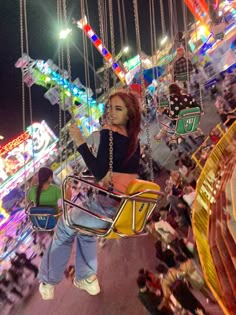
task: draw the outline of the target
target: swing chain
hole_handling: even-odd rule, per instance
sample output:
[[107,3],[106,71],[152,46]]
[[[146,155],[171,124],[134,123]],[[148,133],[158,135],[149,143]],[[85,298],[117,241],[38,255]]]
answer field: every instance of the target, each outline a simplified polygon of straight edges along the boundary
[[188,35],[187,18],[187,7],[184,2],[184,0],[182,0],[182,5],[183,15],[184,25],[185,43],[186,60],[187,64],[187,93],[190,93],[190,80],[189,65],[190,59],[189,61],[188,46]]
[[[111,53],[113,58],[115,58],[115,45],[114,30],[114,26],[113,13],[113,9],[112,0],[109,0],[109,13],[110,29],[111,46]],[[113,85],[116,89],[116,85],[117,81],[116,78],[117,78],[114,72],[113,72],[112,76],[113,80]]]
[[165,21],[164,11],[164,7],[163,0],[160,0],[160,4],[161,20],[162,34],[163,38],[166,34]]
[[136,34],[137,50],[139,55],[140,61],[141,82],[142,92],[142,107],[144,108],[145,116],[145,128],[147,140],[148,151],[149,157],[149,161],[150,173],[151,181],[154,181],[154,177],[153,164],[151,153],[152,153],[151,147],[151,143],[149,125],[149,105],[147,100],[146,102],[145,93],[145,89],[144,78],[142,61],[141,54],[141,46],[140,33],[139,26],[138,5],[138,0],[133,0],[134,12],[135,28]]
[[[113,167],[113,138],[110,114],[111,116],[110,105],[111,104],[107,103],[107,112],[108,124],[110,125],[109,132],[109,186],[108,188],[111,192],[113,189],[112,175]],[[105,20],[103,16],[102,4],[102,0],[98,0],[98,12],[99,18],[100,34],[101,38],[106,46],[104,32],[104,27],[103,23]],[[104,76],[104,89],[108,99],[109,101],[109,71],[110,70],[105,67]],[[107,64],[104,60],[104,66]],[[113,40],[114,42],[114,38],[113,36]],[[112,12],[109,13],[112,14]],[[111,47],[114,48],[114,47],[115,46]]]

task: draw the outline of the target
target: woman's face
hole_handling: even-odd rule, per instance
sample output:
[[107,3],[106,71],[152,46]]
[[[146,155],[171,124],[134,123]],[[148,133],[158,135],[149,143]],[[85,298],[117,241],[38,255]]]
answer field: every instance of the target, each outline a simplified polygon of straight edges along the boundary
[[110,113],[111,121],[113,125],[117,125],[126,126],[127,123],[129,118],[128,117],[128,110],[125,105],[125,104],[122,99],[118,96],[115,96],[111,98],[110,103]]

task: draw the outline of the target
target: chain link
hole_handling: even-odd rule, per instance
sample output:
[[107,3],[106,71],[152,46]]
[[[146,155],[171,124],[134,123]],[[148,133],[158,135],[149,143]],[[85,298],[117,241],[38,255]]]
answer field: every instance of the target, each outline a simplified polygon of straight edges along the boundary
[[[23,4],[23,0],[20,0],[20,39],[21,53],[21,57],[23,56],[24,52],[24,23]],[[21,87],[22,91],[22,127],[24,133],[26,129],[25,114],[25,93],[24,78],[24,74],[22,70],[22,83]],[[27,182],[26,176],[26,172],[24,171],[24,189],[26,193],[26,180]],[[25,197],[24,199],[26,205],[27,203],[27,195],[25,192]],[[25,170],[26,165],[26,161],[24,158],[24,168]],[[24,142],[24,153],[26,148],[25,144],[25,140]]]
[[140,60],[141,83],[142,91],[142,98],[143,102],[142,105],[144,109],[145,113],[145,129],[146,133],[148,150],[149,156],[149,161],[150,173],[151,181],[154,181],[153,163],[152,158],[151,141],[150,137],[149,118],[149,112],[150,106],[149,108],[148,100],[146,103],[145,96],[145,86],[144,81],[143,68],[141,54],[141,45],[140,34],[139,23],[138,4],[138,0],[133,0],[134,11],[135,29],[136,33],[136,37],[137,49]]
[[164,7],[163,0],[160,0],[160,4],[161,20],[162,32],[162,36],[165,36],[166,35],[165,20],[164,11]]
[[[58,106],[59,110],[59,114],[58,118],[59,122],[59,148],[60,166],[62,163],[63,146],[62,133],[62,113],[61,108],[62,107]],[[61,0],[57,0],[57,16],[59,30],[62,25],[62,4]],[[59,40],[58,47],[58,65],[59,69],[62,69],[63,61],[62,62],[63,57],[62,46],[61,48],[61,43]],[[62,172],[61,174],[61,182],[62,180]]]
[[[113,9],[112,0],[109,0],[109,13],[110,29],[111,45],[111,51],[113,58],[115,55],[115,45],[114,30],[114,26],[113,13]],[[117,78],[114,72],[113,73],[112,77],[113,79],[113,85],[116,89]]]
[[[108,102],[107,106],[107,110],[108,122],[110,126],[109,133],[109,190],[111,190],[112,192],[113,186],[113,136],[111,123],[110,114],[110,105]],[[103,24],[104,20],[102,6],[102,0],[98,0],[98,12],[99,16],[100,36],[102,41],[105,45],[104,26]],[[104,75],[104,87],[108,100],[109,98],[109,69],[105,68]],[[115,48],[114,43],[114,36],[113,38],[112,49],[114,49]],[[104,62],[104,66],[106,64],[105,60]],[[110,1],[109,3],[109,9],[110,7]]]

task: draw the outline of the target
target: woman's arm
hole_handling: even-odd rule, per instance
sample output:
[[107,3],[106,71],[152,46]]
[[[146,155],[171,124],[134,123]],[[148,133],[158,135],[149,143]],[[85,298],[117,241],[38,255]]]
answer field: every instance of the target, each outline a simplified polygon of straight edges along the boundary
[[77,126],[76,124],[71,124],[69,128],[70,135],[73,140],[78,147],[78,151],[81,155],[84,160],[86,165],[91,172],[95,177],[97,180],[101,180],[107,173],[109,168],[109,131],[106,129],[101,130],[100,133],[100,142],[98,150],[97,157],[94,156],[87,145],[83,136],[80,130]]
[[97,155],[96,157],[92,154],[88,147],[86,143],[81,144],[78,148],[78,152],[80,153],[84,160],[88,168],[95,177],[97,180],[101,180],[107,173],[109,169],[109,130],[105,129],[100,131],[100,142]]

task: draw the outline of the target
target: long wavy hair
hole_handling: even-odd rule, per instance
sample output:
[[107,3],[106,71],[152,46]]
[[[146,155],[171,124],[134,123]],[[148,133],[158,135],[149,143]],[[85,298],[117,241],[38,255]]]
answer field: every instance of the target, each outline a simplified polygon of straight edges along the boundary
[[127,157],[126,161],[128,161],[130,158],[134,153],[136,151],[139,138],[139,134],[141,130],[141,108],[140,103],[138,98],[134,93],[130,92],[122,91],[118,91],[113,94],[109,97],[109,101],[114,97],[116,96],[121,98],[125,105],[128,111],[128,118],[129,118],[126,126],[127,130],[128,137],[130,140]]
[[38,176],[38,184],[36,194],[36,206],[39,206],[40,195],[42,190],[43,185],[48,181],[50,177],[53,177],[53,173],[52,170],[46,167],[43,167],[39,169]]
[[182,90],[179,85],[178,85],[174,83],[173,83],[169,85],[169,93],[170,95],[173,94],[177,96],[178,96],[179,100],[182,101],[183,101],[184,97],[184,94],[182,94]]

